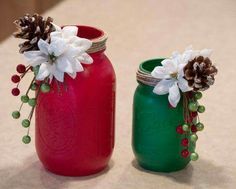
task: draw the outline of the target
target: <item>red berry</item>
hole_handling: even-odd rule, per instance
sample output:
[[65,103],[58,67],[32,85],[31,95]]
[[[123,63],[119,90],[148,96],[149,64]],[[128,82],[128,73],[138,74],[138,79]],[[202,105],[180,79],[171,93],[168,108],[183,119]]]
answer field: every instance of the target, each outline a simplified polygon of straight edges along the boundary
[[14,83],[18,83],[20,80],[20,76],[16,75],[14,75],[11,77],[11,81]]
[[179,125],[178,127],[177,125],[176,131],[177,133],[182,134],[184,133],[182,126],[183,125]]
[[181,153],[182,157],[187,158],[189,155],[189,151],[186,149],[182,150]]
[[17,88],[13,88],[12,91],[12,95],[14,96],[18,96],[20,94],[20,90]]
[[198,132],[197,131],[197,127],[194,125],[191,126],[191,131],[194,133]]
[[26,71],[26,67],[22,64],[17,65],[17,68],[16,69],[18,73],[24,73]]
[[184,146],[188,146],[189,142],[187,138],[183,138],[185,139],[182,139],[181,144]]
[[191,112],[191,116],[194,118],[199,114],[196,112]]

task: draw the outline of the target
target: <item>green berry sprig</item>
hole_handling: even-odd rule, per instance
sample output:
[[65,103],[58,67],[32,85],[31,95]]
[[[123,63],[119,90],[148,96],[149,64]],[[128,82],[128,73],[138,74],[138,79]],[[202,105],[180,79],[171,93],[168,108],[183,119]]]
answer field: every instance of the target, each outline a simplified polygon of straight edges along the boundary
[[201,123],[199,118],[198,113],[202,113],[205,112],[205,108],[203,105],[199,105],[198,100],[202,99],[202,93],[200,92],[190,92],[188,93],[184,93],[183,97],[185,98],[183,99],[184,105],[184,116],[185,124],[181,125],[176,128],[177,133],[184,135],[184,137],[181,142],[181,143],[184,148],[181,152],[182,157],[186,158],[189,157],[192,161],[196,161],[197,160],[199,156],[198,155],[194,150],[194,152],[190,152],[189,147],[190,144],[195,144],[198,139],[197,132],[197,131],[201,131],[204,129],[204,125]]
[[[21,115],[21,110],[24,104],[28,104],[31,108],[28,118],[23,119],[21,123],[23,127],[28,129],[26,135],[22,137],[22,142],[26,144],[30,143],[31,142],[31,138],[29,135],[29,131],[31,123],[31,120],[33,116],[34,110],[37,104],[37,102],[38,96],[40,92],[45,93],[51,92],[50,91],[50,86],[48,83],[48,78],[41,82],[37,82],[35,79],[37,75],[39,70],[39,66],[33,67],[25,67],[21,63],[20,67],[18,64],[17,69],[18,73],[23,73],[21,74],[20,79],[14,75],[12,77],[12,81],[13,83],[17,83],[17,87],[12,90],[12,94],[15,96],[18,96],[20,92],[17,90],[21,80],[30,70],[34,72],[34,77],[31,82],[25,94],[20,97],[21,103],[20,107],[19,109],[12,112],[12,117],[15,119],[19,119]],[[30,91],[34,92],[34,96],[32,97],[29,96]],[[35,94],[36,91],[36,96]]]

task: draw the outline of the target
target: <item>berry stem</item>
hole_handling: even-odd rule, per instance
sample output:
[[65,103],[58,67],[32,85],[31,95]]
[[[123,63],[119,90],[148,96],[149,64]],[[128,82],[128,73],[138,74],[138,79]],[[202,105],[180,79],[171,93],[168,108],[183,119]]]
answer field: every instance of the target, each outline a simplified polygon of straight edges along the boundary
[[22,108],[24,103],[22,102],[19,108],[19,112],[20,112]]
[[[35,108],[35,106],[33,106],[28,117],[28,120],[31,122],[34,112]],[[36,102],[36,106],[37,104],[37,102],[40,91],[41,83],[36,94],[36,98],[35,96]],[[27,135],[29,135],[30,127],[29,125],[27,132]],[[31,85],[35,79],[35,76],[30,85],[31,87]]]
[[[186,131],[184,135],[186,139],[187,138],[188,140],[188,137],[191,132],[191,118],[190,113],[188,108],[189,98],[188,94],[187,93],[183,93],[183,114],[185,123],[189,125],[189,130],[187,132]],[[185,150],[189,151],[189,146],[186,146]]]
[[36,76],[35,78],[35,75],[31,82],[26,92],[26,94],[27,96],[30,90],[31,86],[35,80]]

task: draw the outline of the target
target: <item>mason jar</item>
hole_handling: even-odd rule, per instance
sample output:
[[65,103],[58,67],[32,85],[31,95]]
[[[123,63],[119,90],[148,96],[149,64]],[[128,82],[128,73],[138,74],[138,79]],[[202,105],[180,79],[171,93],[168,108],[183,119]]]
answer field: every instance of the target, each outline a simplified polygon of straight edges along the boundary
[[[183,158],[180,153],[186,148],[180,144],[182,139],[190,137],[183,134],[179,134],[176,130],[177,126],[184,124],[183,109],[183,95],[181,95],[181,99],[176,108],[170,107],[168,100],[168,94],[164,95],[158,95],[153,92],[154,87],[159,81],[159,80],[151,76],[151,73],[156,66],[161,66],[161,63],[164,58],[158,58],[156,59],[148,60],[140,64],[137,74],[137,79],[138,85],[135,92],[133,103],[133,117],[132,140],[132,146],[134,154],[139,165],[145,169],[161,172],[170,172],[183,169],[190,161],[190,157]],[[195,148],[195,144],[190,144],[189,149],[192,150]]]

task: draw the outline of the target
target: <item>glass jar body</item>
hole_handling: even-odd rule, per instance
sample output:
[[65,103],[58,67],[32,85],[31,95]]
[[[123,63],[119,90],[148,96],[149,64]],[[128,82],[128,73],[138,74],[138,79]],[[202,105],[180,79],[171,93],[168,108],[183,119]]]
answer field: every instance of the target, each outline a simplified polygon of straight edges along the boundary
[[[161,172],[170,172],[180,170],[184,168],[189,162],[191,158],[184,158],[181,156],[181,152],[184,148],[181,144],[181,140],[187,136],[176,133],[176,126],[184,124],[183,112],[183,108],[182,97],[176,108],[170,107],[168,100],[168,95],[156,95],[153,91],[153,87],[140,83],[136,89],[134,96],[133,107],[133,118],[132,143],[133,151],[137,160],[138,164],[142,167],[149,170]],[[191,151],[194,147],[191,143],[190,147]]]
[[89,175],[103,170],[107,165],[112,154],[114,143],[115,105],[115,74],[110,61],[103,52],[99,52],[90,54],[94,62],[90,65],[84,65],[84,71],[78,73],[74,80],[66,74],[64,83],[59,85],[53,80],[51,84],[51,89],[49,93],[40,93],[38,99],[38,103],[36,107],[36,150],[39,157],[46,169],[57,174],[71,176],[80,176]]

